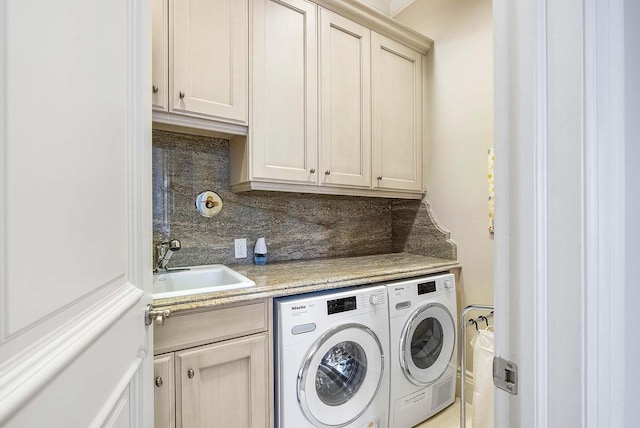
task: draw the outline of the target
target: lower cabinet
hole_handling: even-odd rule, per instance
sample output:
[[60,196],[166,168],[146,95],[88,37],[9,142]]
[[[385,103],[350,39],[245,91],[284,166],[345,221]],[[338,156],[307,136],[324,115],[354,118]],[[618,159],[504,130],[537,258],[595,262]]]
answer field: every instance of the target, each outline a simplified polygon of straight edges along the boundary
[[176,353],[176,385],[177,389],[176,412],[178,427],[245,428],[262,428],[267,426],[267,368],[265,363],[267,354],[267,337],[265,333],[183,351]]
[[154,358],[154,382],[155,386],[154,393],[154,427],[174,428],[176,424],[175,413],[175,388],[174,365],[174,353],[159,355]]
[[179,314],[168,319],[164,327],[156,328],[154,335],[155,350],[154,369],[155,397],[154,402],[155,428],[267,428],[270,422],[269,343],[266,302],[262,301],[250,304],[185,315]]

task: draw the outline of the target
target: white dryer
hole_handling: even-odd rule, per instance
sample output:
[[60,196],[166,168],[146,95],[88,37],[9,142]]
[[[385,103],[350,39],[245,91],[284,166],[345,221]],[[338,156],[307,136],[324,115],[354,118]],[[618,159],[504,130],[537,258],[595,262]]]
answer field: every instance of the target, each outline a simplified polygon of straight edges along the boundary
[[386,428],[388,423],[389,383],[389,324],[387,302],[387,291],[385,285],[366,288],[287,297],[275,299],[275,358],[276,428],[330,427],[369,428]]
[[457,309],[454,274],[441,274],[433,276],[408,280],[387,284],[389,301],[391,353],[390,406],[389,427],[394,428],[407,428],[418,424],[453,403],[455,399],[457,360]]

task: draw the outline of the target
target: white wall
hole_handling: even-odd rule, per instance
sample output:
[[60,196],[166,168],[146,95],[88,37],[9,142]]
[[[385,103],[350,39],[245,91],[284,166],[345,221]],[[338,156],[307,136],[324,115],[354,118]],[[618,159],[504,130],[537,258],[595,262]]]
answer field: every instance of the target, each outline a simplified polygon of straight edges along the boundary
[[391,13],[391,0],[361,0],[362,2],[367,4],[373,7],[386,14],[386,15],[390,15]]
[[[427,197],[440,224],[451,232],[451,237],[458,243],[458,258],[462,265],[462,274],[458,285],[461,292],[461,307],[471,304],[493,304],[493,238],[488,231],[488,217],[487,150],[493,146],[493,29],[491,0],[417,0],[394,18],[433,39],[435,44],[427,59],[428,83],[428,190]],[[496,229],[500,230],[500,220],[496,219]]]
[[416,0],[391,0],[390,3],[390,12],[391,16],[394,16],[398,14]]

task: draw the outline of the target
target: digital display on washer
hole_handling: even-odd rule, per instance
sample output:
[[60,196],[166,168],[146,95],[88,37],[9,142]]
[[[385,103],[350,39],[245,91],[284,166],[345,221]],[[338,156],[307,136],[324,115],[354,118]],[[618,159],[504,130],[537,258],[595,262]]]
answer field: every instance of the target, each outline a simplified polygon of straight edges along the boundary
[[436,290],[436,282],[434,281],[428,281],[430,282],[420,283],[418,285],[418,295],[420,295],[435,292]]
[[327,307],[328,315],[332,315],[332,314],[344,312],[356,309],[356,296],[332,300],[327,301]]

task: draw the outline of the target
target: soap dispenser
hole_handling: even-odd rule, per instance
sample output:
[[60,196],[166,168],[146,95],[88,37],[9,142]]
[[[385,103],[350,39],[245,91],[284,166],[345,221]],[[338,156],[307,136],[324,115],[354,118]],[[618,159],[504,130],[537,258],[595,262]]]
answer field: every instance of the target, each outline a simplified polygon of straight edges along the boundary
[[256,265],[265,265],[267,261],[266,253],[267,255],[267,249],[264,237],[258,239],[255,245],[254,252],[254,261]]

